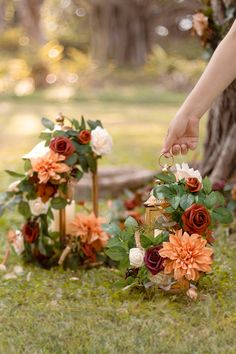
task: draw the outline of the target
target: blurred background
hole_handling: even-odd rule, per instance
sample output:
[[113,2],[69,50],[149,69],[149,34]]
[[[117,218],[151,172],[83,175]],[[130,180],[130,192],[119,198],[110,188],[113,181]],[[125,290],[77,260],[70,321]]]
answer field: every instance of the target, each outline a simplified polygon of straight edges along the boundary
[[[204,69],[208,55],[202,48],[192,29],[192,16],[201,6],[201,1],[183,0],[61,0],[0,0],[0,148],[1,189],[5,188],[8,182],[2,169],[21,169],[20,157],[35,145],[41,128],[40,119],[44,116],[53,120],[60,111],[69,117],[78,118],[82,115],[87,119],[101,119],[105,126],[113,136],[114,144],[113,154],[103,160],[103,164],[111,166],[133,165],[140,168],[157,169],[158,157],[169,122],[188,93]],[[200,159],[204,134],[204,122],[201,123],[201,141],[198,151],[188,155],[188,159]]]

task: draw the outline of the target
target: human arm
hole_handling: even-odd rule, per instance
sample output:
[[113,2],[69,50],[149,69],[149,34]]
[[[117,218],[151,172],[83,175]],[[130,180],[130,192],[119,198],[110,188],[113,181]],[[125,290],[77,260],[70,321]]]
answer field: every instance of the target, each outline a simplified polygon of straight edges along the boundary
[[193,150],[197,147],[199,131],[199,122],[204,113],[209,109],[212,103],[236,77],[236,20],[235,20],[229,32],[216,49],[212,57],[198,82],[192,91],[188,96],[178,111],[176,115],[172,120],[169,126],[168,132],[164,142],[162,151],[167,157],[171,152],[175,155],[181,153],[186,154],[189,148]]

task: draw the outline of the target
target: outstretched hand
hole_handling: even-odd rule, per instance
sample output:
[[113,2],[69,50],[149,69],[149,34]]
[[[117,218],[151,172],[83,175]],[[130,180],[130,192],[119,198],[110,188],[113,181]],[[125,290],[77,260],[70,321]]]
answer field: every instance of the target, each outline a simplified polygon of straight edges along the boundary
[[199,119],[195,117],[192,117],[188,119],[184,119],[180,116],[176,116],[171,122],[163,145],[162,153],[168,158],[171,154],[176,155],[180,154],[186,155],[189,149],[193,150],[197,148],[199,136]]

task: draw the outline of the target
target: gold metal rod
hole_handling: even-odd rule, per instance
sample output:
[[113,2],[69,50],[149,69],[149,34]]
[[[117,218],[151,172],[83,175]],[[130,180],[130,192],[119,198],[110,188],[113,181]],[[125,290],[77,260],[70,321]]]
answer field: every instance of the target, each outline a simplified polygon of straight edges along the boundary
[[65,208],[59,210],[59,219],[60,235],[60,244],[62,248],[64,246],[64,242],[66,231],[66,212]]

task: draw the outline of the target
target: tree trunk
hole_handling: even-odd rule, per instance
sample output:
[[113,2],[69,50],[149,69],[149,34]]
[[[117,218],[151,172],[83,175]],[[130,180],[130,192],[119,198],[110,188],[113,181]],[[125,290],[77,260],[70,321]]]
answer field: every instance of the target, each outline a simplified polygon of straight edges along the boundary
[[154,0],[90,0],[90,18],[91,36],[92,56],[98,63],[103,65],[111,58],[116,64],[121,65],[139,66],[145,63],[148,55],[151,51],[153,42],[155,10],[156,8]]
[[46,41],[42,31],[40,20],[41,19],[40,12],[41,7],[44,1],[45,0],[19,0],[21,1],[15,1],[16,11],[25,30],[29,37],[39,44],[44,44]]
[[[201,174],[210,176],[213,183],[216,183],[220,181],[226,181],[230,179],[236,179],[236,79],[229,86],[215,101],[209,113],[206,142],[204,148],[203,160],[201,164]],[[234,6],[236,10],[236,1],[218,0],[212,0],[212,6],[214,13],[215,20],[220,24],[223,24],[228,6]],[[223,68],[222,69],[222,75],[224,75]]]

